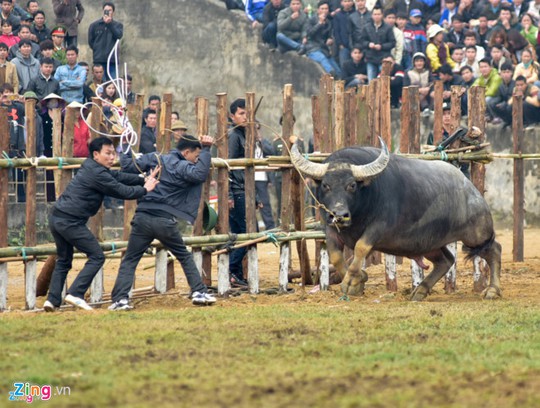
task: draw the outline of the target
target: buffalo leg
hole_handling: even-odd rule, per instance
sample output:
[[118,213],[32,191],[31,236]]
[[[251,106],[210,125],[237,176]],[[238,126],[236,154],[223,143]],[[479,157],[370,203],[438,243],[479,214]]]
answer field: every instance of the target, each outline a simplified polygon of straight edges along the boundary
[[426,298],[432,288],[448,271],[453,264],[455,259],[451,252],[446,247],[442,247],[440,250],[430,254],[426,254],[425,257],[433,263],[433,270],[415,289],[412,293],[411,298],[412,301],[421,301]]
[[490,270],[490,280],[489,285],[482,293],[483,297],[488,300],[496,299],[502,297],[500,287],[500,280],[501,258],[501,245],[497,241],[493,241],[492,245],[480,255],[485,259],[489,266]]
[[354,252],[354,259],[349,267],[341,285],[342,291],[345,295],[357,296],[361,296],[364,292],[365,283],[368,279],[367,273],[362,268],[363,259],[368,255],[372,247],[360,238],[355,245]]
[[330,263],[335,267],[337,272],[342,280],[345,275],[346,271],[345,262],[344,258],[343,253],[344,246],[339,244],[334,240],[332,235],[327,232],[327,248],[329,253],[330,259]]

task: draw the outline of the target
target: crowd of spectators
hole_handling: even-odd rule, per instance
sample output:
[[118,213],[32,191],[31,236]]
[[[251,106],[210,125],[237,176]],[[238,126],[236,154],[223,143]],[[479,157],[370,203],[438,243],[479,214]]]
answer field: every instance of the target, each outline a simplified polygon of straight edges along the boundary
[[[486,120],[494,124],[511,125],[512,95],[520,91],[524,98],[524,122],[526,126],[540,122],[539,66],[540,38],[540,0],[310,0],[224,0],[227,8],[244,10],[252,28],[260,29],[262,41],[273,51],[292,52],[306,56],[320,65],[324,71],[346,82],[346,88],[366,84],[380,74],[384,60],[391,62],[391,84],[392,106],[399,107],[403,86],[416,85],[419,89],[423,113],[428,116],[433,109],[434,80],[442,80],[444,87],[444,102],[450,102],[451,85],[460,85],[465,89],[475,85],[486,87],[487,111]],[[467,115],[467,92],[462,95],[462,114]]]

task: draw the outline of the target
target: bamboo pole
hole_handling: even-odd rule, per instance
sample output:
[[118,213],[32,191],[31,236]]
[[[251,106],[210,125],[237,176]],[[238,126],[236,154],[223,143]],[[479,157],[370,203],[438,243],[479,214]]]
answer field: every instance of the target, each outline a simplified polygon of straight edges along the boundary
[[[0,168],[0,249],[8,246],[8,209],[9,169],[7,168]],[[6,109],[0,109],[0,152],[9,152],[10,133],[9,129],[8,118]],[[6,309],[7,307],[8,265],[0,259],[0,312]]]
[[[514,216],[513,225],[513,249],[512,253],[514,262],[523,262],[524,258],[524,208],[525,196],[524,187],[525,181],[524,166],[523,159],[515,159],[513,163],[514,170],[513,179],[514,194],[513,201],[513,212]],[[514,154],[521,154],[524,147],[523,118],[523,95],[519,94],[513,94],[512,115],[513,147]]]
[[[229,231],[229,176],[227,168],[218,168],[218,216],[217,233],[224,234]],[[222,159],[228,158],[228,143],[227,120],[227,94],[220,92],[217,96],[216,110],[217,108],[217,135],[216,139],[217,153],[218,157]],[[218,257],[218,294],[223,295],[230,290],[229,269],[229,254],[223,254]]]

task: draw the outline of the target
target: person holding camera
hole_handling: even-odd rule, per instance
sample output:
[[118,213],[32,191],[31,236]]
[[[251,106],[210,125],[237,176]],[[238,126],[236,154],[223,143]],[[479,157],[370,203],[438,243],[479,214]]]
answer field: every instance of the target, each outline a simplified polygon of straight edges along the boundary
[[93,64],[102,64],[105,68],[105,74],[108,79],[116,79],[116,69],[115,60],[112,58],[108,67],[107,62],[109,55],[113,49],[117,40],[120,40],[123,36],[123,24],[114,20],[115,6],[112,2],[105,2],[103,5],[103,14],[102,18],[92,23],[89,28],[88,35],[88,43],[93,52]]

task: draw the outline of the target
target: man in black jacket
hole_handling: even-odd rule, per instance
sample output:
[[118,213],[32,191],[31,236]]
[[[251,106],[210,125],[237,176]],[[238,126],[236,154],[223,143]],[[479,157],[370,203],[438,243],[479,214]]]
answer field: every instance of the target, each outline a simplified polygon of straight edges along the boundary
[[272,51],[277,48],[277,42],[276,38],[277,32],[277,20],[279,12],[285,8],[282,0],[270,0],[265,6],[263,10],[263,25],[262,36],[263,42],[268,43]]
[[140,153],[146,154],[147,153],[151,153],[156,151],[156,136],[155,131],[157,124],[157,112],[153,110],[148,110],[144,118],[145,125],[141,131],[141,136],[139,149]]
[[123,37],[123,24],[112,19],[115,11],[115,5],[111,2],[105,2],[103,5],[103,17],[90,25],[88,33],[88,43],[93,52],[93,64],[101,64],[106,68],[105,73],[108,79],[116,79],[116,67],[114,57],[107,68],[107,61],[110,53],[113,49],[117,41]]
[[45,58],[41,60],[40,67],[40,72],[37,77],[31,80],[26,91],[30,91],[34,92],[37,96],[40,102],[43,98],[52,93],[57,94],[59,93],[59,82],[54,78],[52,74],[54,69],[54,63],[53,59],[49,58]]
[[381,7],[377,5],[372,9],[372,20],[364,26],[361,37],[360,46],[364,51],[367,65],[367,72],[369,81],[377,77],[381,70],[382,59],[391,55],[391,51],[395,46],[396,41],[393,32],[393,28],[383,21],[383,15]]
[[154,239],[158,239],[180,262],[191,290],[192,303],[196,305],[211,305],[217,300],[208,293],[191,254],[187,249],[179,232],[177,218],[193,223],[197,216],[203,184],[208,177],[211,161],[210,148],[214,139],[209,136],[202,136],[200,141],[192,135],[184,135],[177,144],[176,149],[158,159],[155,154],[147,154],[140,157],[135,164],[130,154],[122,156],[121,163],[124,170],[134,172],[149,170],[161,163],[160,184],[150,193],[140,200],[132,224],[132,230],[129,238],[127,250],[121,264],[112,295],[113,304],[108,309],[115,311],[131,309],[128,298],[133,282],[136,268],[141,258]]
[[51,278],[48,298],[44,305],[45,311],[52,312],[62,304],[61,294],[68,273],[72,266],[73,252],[74,247],[87,255],[88,260],[68,290],[65,298],[65,302],[86,310],[93,310],[84,300],[84,295],[98,271],[103,266],[105,259],[103,252],[97,240],[86,226],[89,218],[97,213],[106,195],[122,199],[138,199],[154,189],[158,182],[154,177],[160,169],[154,169],[146,179],[137,175],[129,174],[110,170],[116,158],[113,142],[105,137],[100,137],[93,140],[89,146],[90,157],[84,161],[79,171],[55,204],[49,220],[50,227],[57,249],[57,262]]

